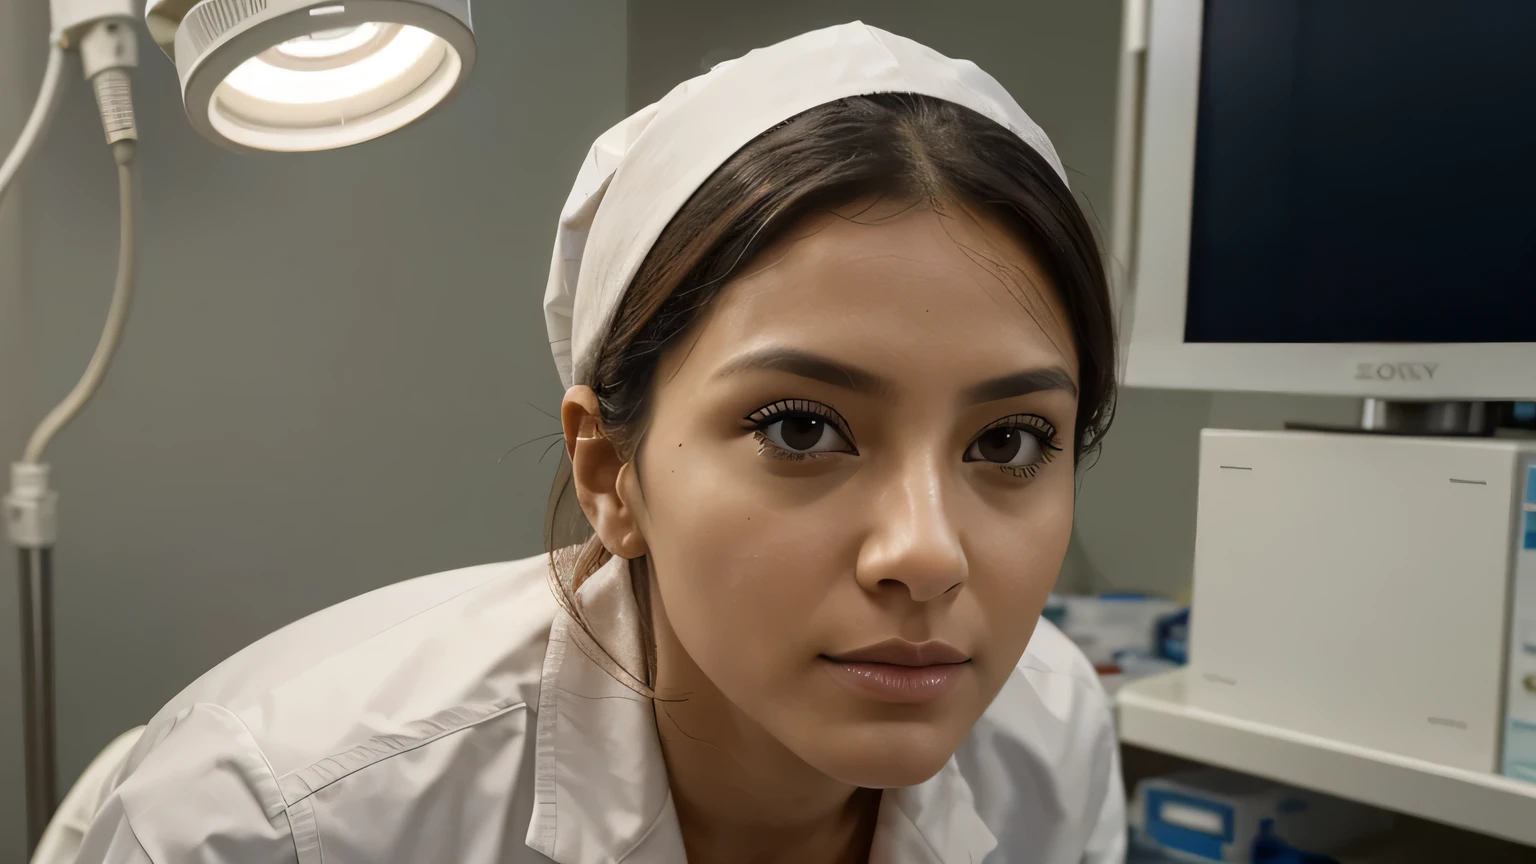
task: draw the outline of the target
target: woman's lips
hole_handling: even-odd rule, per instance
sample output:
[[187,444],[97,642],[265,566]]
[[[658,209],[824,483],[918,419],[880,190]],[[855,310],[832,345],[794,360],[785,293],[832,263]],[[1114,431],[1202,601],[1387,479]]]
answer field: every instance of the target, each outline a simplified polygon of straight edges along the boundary
[[935,700],[951,693],[968,667],[970,657],[943,642],[913,643],[902,640],[890,640],[866,648],[821,658],[832,677],[856,695],[880,701],[911,704]]
[[834,679],[857,695],[881,701],[896,703],[921,703],[941,698],[952,691],[968,667],[968,663],[962,663],[921,666],[902,666],[890,664],[859,662],[844,662],[823,658],[824,663]]

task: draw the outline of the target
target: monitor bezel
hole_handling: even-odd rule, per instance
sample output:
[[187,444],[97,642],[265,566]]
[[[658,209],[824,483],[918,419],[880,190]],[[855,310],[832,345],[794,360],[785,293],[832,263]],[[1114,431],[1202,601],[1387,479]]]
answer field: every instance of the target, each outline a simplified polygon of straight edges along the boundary
[[1337,395],[1413,400],[1536,400],[1536,343],[1447,343],[1401,344],[1343,343],[1262,344],[1188,343],[1184,341],[1192,215],[1204,0],[1152,0],[1148,10],[1136,199],[1137,224],[1131,302],[1133,322],[1124,383],[1135,387]]

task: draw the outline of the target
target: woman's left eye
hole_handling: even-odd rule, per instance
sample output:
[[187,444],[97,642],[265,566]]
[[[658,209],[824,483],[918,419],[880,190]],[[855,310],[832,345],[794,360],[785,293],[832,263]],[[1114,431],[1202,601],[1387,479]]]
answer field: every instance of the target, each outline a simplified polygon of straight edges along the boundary
[[1058,447],[1051,442],[1055,431],[1042,418],[1031,417],[1007,418],[991,425],[974,439],[964,454],[964,461],[990,463],[1015,473],[1037,468],[1041,464],[1049,460]]
[[983,461],[1001,465],[1028,465],[1038,460],[1042,451],[1039,439],[1034,435],[1015,428],[1004,427],[985,432],[972,442],[965,455],[966,461]]

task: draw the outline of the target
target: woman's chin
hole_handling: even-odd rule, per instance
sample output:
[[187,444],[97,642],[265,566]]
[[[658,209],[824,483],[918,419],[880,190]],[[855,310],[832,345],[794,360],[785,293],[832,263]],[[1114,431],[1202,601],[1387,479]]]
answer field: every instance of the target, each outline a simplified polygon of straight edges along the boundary
[[814,745],[817,753],[800,752],[801,757],[824,774],[847,784],[864,788],[892,788],[918,785],[934,777],[951,758],[963,737],[927,724],[895,725],[880,724],[881,728],[849,730],[850,734],[825,736]]

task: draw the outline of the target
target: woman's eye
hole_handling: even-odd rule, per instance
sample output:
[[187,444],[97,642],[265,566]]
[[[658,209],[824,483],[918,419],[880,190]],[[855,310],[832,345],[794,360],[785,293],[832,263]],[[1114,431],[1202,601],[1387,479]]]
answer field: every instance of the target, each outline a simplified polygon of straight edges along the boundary
[[760,434],[772,445],[793,454],[836,452],[845,452],[851,449],[848,442],[832,423],[824,418],[809,414],[787,416],[767,423],[760,428]]
[[975,439],[965,453],[965,461],[988,462],[1004,466],[1029,466],[1041,461],[1043,448],[1039,437],[1016,427],[1005,426],[988,430]]

